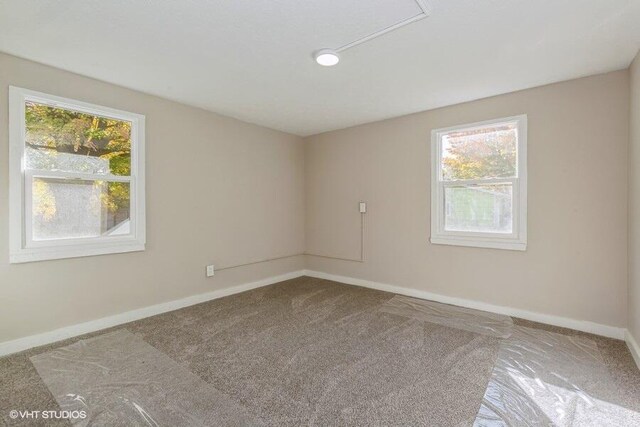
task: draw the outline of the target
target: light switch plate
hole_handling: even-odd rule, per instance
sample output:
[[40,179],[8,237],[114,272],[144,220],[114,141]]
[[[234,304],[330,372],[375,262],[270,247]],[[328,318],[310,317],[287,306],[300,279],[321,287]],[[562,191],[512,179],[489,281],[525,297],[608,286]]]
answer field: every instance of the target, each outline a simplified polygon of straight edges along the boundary
[[208,265],[206,268],[206,276],[209,277],[214,276],[215,270],[214,265]]

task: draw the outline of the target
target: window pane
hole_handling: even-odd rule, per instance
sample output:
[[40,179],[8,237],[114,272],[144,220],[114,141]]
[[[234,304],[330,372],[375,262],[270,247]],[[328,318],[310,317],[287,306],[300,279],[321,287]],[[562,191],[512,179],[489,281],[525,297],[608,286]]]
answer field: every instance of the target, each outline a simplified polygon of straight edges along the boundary
[[25,105],[26,133],[25,147],[26,165],[27,169],[38,169],[99,174],[130,175],[131,165],[131,123],[127,121],[117,120],[27,101]]
[[34,178],[32,186],[33,198],[33,216],[32,220],[33,230],[32,240],[41,240],[94,237],[113,235],[125,235],[130,234],[130,183],[83,180],[69,180],[53,178]]
[[495,125],[483,128],[450,132],[442,137],[442,168],[444,180],[496,178],[516,177],[517,139],[517,127],[516,123]]
[[445,230],[452,231],[485,232],[498,233],[512,233],[513,228],[512,201],[512,183],[506,184],[493,184],[469,185],[450,187],[445,187]]

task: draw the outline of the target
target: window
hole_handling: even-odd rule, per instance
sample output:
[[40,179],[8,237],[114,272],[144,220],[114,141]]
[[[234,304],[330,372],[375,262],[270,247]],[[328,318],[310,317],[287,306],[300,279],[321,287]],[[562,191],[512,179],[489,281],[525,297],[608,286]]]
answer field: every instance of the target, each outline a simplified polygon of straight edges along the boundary
[[145,240],[144,146],[144,116],[48,95],[15,87],[10,87],[10,261],[14,263],[144,250]]
[[526,212],[527,208],[526,179],[526,151],[527,119],[525,115],[435,130],[432,133],[432,182],[431,243],[517,250],[526,250]]

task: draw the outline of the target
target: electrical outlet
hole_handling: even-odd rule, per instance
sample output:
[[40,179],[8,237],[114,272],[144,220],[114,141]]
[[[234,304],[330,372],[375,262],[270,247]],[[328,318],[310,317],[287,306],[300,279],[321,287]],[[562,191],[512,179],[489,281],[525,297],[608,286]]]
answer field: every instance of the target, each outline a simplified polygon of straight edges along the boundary
[[206,268],[206,276],[209,277],[214,276],[215,270],[214,265],[208,265]]
[[359,209],[360,213],[366,213],[366,203],[364,202],[360,202],[359,205]]

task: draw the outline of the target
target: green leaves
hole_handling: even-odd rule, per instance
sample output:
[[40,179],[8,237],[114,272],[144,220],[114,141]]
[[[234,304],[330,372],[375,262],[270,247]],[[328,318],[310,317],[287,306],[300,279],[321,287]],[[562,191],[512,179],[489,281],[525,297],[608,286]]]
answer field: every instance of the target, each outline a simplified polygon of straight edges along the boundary
[[484,128],[479,130],[451,133],[444,138],[442,166],[444,178],[448,180],[503,178],[516,176],[517,138],[515,126],[506,125],[494,128]]
[[26,142],[29,147],[42,151],[52,157],[59,153],[70,153],[102,158],[109,160],[112,175],[130,175],[131,137],[131,123],[31,102],[27,102],[25,106],[26,120]]

